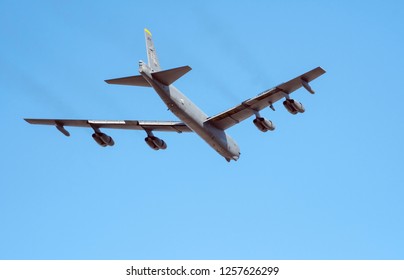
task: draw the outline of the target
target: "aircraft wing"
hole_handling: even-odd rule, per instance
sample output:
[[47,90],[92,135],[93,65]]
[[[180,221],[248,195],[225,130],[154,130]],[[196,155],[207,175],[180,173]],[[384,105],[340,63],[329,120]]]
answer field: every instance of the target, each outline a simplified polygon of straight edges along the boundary
[[246,100],[237,106],[234,107],[217,115],[208,118],[206,122],[213,125],[218,128],[225,130],[255,114],[255,113],[271,105],[285,97],[285,94],[289,94],[303,86],[312,93],[315,92],[309,87],[308,83],[325,73],[325,70],[320,67],[318,67],[301,75],[287,82],[281,84],[271,89],[265,91],[255,97]]
[[51,125],[56,126],[60,131],[66,135],[63,130],[68,134],[69,134],[64,128],[65,126],[82,127],[87,127],[95,129],[105,128],[118,129],[138,130],[153,131],[161,131],[176,132],[180,133],[185,132],[192,132],[192,130],[182,122],[170,121],[148,121],[126,120],[84,120],[62,119],[25,119],[28,123],[32,124],[47,125]]

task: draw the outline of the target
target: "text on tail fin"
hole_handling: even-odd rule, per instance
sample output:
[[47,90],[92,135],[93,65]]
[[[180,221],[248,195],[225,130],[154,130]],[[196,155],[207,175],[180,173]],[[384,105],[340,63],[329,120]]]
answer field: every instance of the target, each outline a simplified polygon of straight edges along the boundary
[[148,63],[149,67],[154,71],[152,72],[157,72],[161,70],[160,65],[156,52],[152,38],[152,36],[151,32],[147,29],[145,27],[144,32],[145,32],[146,46],[148,61]]

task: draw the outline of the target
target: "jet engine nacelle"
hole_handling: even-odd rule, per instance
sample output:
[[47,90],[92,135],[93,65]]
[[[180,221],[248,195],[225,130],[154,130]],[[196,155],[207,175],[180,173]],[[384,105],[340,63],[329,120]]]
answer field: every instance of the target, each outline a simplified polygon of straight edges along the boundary
[[145,142],[153,149],[156,150],[164,149],[163,150],[167,148],[167,144],[161,139],[157,137],[153,136],[149,136],[145,138]]
[[293,99],[288,99],[283,102],[284,107],[289,111],[287,112],[289,112],[294,115],[298,113],[302,113],[305,112],[305,109],[303,105],[299,102]]
[[275,129],[275,125],[272,123],[273,122],[262,117],[258,117],[253,120],[254,125],[261,131],[263,132],[267,132],[268,130],[272,131]]
[[109,146],[113,146],[114,144],[114,140],[108,135],[104,133],[93,133],[92,136],[95,141],[101,146],[104,147]]

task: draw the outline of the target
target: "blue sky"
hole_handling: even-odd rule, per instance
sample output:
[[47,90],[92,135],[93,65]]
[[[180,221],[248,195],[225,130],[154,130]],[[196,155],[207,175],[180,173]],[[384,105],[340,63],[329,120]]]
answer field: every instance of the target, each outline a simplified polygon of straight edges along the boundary
[[[404,8],[401,1],[282,1],[148,1],[44,1],[39,2],[1,0],[0,5],[0,93],[2,129],[0,192],[0,259],[404,259],[404,181],[403,177],[404,137],[403,90]],[[101,148],[91,138],[92,130],[71,127],[69,139],[52,127],[27,125],[22,118],[47,118],[176,120],[152,89],[107,85],[102,80],[136,74],[138,59],[146,60],[143,27],[151,29],[162,67],[166,69],[189,64],[194,69],[174,84],[209,115],[215,114],[280,83],[320,65],[328,72],[312,83],[316,95],[300,90],[293,95],[306,106],[306,113],[293,116],[276,103],[276,113],[266,109],[261,113],[277,125],[275,132],[260,133],[250,119],[230,129],[229,133],[238,142],[242,153],[239,161],[228,163],[194,134],[158,134],[168,143],[168,150],[155,152],[144,143],[145,134],[138,131],[108,131],[117,144],[112,148]]]

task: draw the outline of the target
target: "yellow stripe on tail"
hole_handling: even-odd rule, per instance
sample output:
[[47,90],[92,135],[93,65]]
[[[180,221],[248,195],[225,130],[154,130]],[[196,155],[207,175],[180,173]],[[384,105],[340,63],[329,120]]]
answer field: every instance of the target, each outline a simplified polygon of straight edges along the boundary
[[143,30],[150,35],[151,36],[152,36],[151,32],[146,28]]

